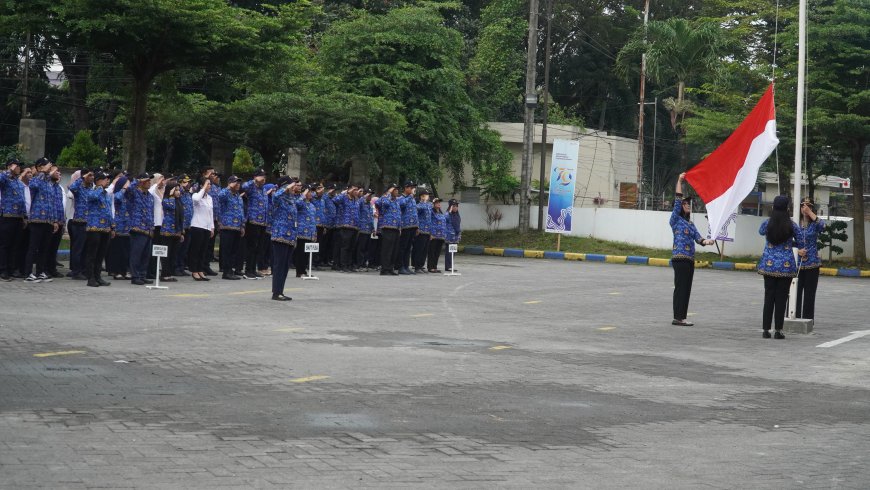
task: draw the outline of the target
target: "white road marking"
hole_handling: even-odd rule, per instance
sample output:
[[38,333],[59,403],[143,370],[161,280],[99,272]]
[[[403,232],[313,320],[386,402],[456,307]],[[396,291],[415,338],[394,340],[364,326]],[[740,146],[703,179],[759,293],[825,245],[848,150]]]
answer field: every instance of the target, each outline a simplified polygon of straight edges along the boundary
[[866,330],[864,331],[856,331],[851,333],[851,335],[832,341],[821,344],[816,347],[825,348],[833,347],[840,344],[853,340],[866,336],[870,335],[870,330]]

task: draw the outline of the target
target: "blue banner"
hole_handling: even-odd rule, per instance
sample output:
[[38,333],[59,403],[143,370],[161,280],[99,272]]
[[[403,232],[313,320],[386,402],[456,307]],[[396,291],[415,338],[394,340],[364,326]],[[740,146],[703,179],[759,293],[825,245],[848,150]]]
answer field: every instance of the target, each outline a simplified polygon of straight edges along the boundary
[[549,186],[549,196],[546,227],[546,232],[563,233],[569,233],[571,229],[571,219],[573,212],[574,196],[577,173],[579,149],[579,141],[571,140],[563,140],[555,139],[553,145]]

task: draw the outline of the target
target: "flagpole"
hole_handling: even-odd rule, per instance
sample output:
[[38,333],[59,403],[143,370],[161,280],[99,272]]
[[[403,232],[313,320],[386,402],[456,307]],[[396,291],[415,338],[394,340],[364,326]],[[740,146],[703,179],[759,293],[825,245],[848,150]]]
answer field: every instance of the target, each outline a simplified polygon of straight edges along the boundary
[[[792,202],[793,208],[793,220],[799,223],[800,215],[800,191],[801,181],[804,114],[804,99],[806,64],[806,42],[807,4],[806,0],[800,0],[799,7],[798,71],[797,90],[795,136],[795,147]],[[789,298],[788,319],[796,319],[797,283],[797,277],[792,281]],[[794,262],[797,266],[797,256]]]

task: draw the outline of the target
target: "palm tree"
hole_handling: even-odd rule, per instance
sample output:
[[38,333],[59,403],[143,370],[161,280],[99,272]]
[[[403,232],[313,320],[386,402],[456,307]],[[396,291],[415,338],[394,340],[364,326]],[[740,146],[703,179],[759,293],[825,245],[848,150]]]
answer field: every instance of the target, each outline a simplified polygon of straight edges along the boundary
[[671,18],[664,21],[650,21],[646,28],[640,27],[620,52],[617,59],[617,71],[624,75],[634,72],[633,68],[640,66],[638,61],[642,54],[646,53],[646,76],[656,84],[676,86],[677,96],[663,100],[663,105],[670,114],[671,123],[680,144],[681,162],[681,169],[685,170],[687,163],[687,152],[684,138],[685,130],[682,125],[683,120],[692,110],[692,104],[685,96],[686,86],[704,75],[715,72],[720,51],[724,45],[724,34],[718,25],[709,22],[693,23],[686,19],[678,18]]

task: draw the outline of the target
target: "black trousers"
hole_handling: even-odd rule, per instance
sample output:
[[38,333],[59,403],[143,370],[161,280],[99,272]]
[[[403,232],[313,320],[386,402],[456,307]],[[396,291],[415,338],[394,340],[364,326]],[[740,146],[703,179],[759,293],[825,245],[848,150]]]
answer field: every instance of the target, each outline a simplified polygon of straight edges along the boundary
[[401,269],[403,268],[408,269],[410,266],[410,262],[413,244],[415,238],[418,230],[417,226],[412,228],[403,228],[401,231],[399,241],[399,255],[398,259],[395,263],[395,267]]
[[428,270],[437,270],[441,251],[444,244],[444,240],[439,238],[432,238],[428,244],[427,261],[427,266]]
[[375,268],[380,266],[380,250],[381,242],[380,238],[375,239],[370,236],[368,242],[368,251],[367,255],[368,261],[368,266],[371,268]]
[[86,273],[85,268],[85,250],[87,237],[86,224],[84,223],[69,221],[67,226],[70,239],[70,271],[73,275]]
[[273,295],[283,294],[286,280],[290,266],[290,262],[294,251],[294,246],[286,243],[272,241],[272,291]]
[[211,242],[210,231],[202,228],[195,227],[191,227],[189,231],[190,246],[188,260],[188,266],[191,273],[204,273],[208,267],[211,260],[211,254],[208,249]]
[[[210,262],[217,261],[214,250],[215,250],[216,241],[218,237],[219,233],[215,232],[214,235],[209,237],[209,242],[206,246],[207,254],[207,260]],[[218,223],[216,220],[214,223],[214,229],[217,230],[219,229]]]
[[48,253],[50,258],[46,262],[46,266],[50,274],[58,274],[57,267],[58,267],[57,256],[64,232],[64,227],[62,224],[58,229],[58,231],[53,233],[50,240]]
[[337,235],[337,239],[336,243],[338,248],[337,260],[334,265],[341,269],[349,269],[353,267],[353,251],[355,240],[354,240],[359,231],[351,228],[339,228],[334,231]]
[[86,231],[85,260],[85,268],[84,272],[89,281],[98,280],[101,275],[101,266],[106,255],[111,237],[109,233],[93,231]]
[[357,232],[355,239],[354,266],[358,268],[370,267],[369,253],[369,249],[372,244],[371,234],[366,232]]
[[245,248],[246,250],[245,271],[249,276],[253,276],[258,269],[259,264],[262,262],[266,247],[269,246],[268,237],[265,226],[250,223],[246,223],[245,234]]
[[137,280],[144,280],[147,274],[149,262],[152,251],[152,239],[150,236],[140,233],[131,232],[130,237],[130,259],[129,263],[132,279]]
[[305,244],[312,242],[310,240],[297,238],[292,257],[292,262],[295,267],[296,276],[298,277],[305,274],[307,270],[309,261],[308,253],[305,253]]
[[16,258],[15,254],[24,235],[24,222],[23,218],[9,217],[2,217],[0,220],[0,275],[12,275],[15,271]]
[[673,318],[677,320],[685,320],[687,317],[687,313],[691,292],[695,265],[693,260],[672,260],[671,263],[674,270],[673,314]]
[[[152,279],[155,277],[156,273],[157,262],[158,258],[152,255],[151,254],[151,250],[148,251],[149,257],[147,275],[146,277]],[[162,241],[161,228],[160,226],[155,226],[152,231],[152,244],[163,245]]]
[[413,265],[415,269],[421,269],[425,268],[429,243],[431,235],[428,233],[422,233],[422,232],[415,236],[413,247]]
[[181,236],[170,236],[162,235],[160,238],[160,244],[168,247],[167,253],[166,257],[161,258],[161,277],[164,278],[172,277],[175,273],[175,266],[180,244]]
[[790,285],[793,278],[787,277],[780,277],[764,276],[764,283],[765,291],[763,313],[763,330],[769,330],[773,322],[776,330],[781,330],[783,326]]
[[[32,274],[35,265],[35,274],[37,275],[48,272],[47,264],[50,244],[53,233],[53,225],[46,223],[32,223],[29,225],[30,231],[30,235],[28,251],[25,261],[25,274]],[[53,256],[51,260],[56,260]]]
[[381,270],[382,272],[391,270],[397,262],[399,251],[398,249],[400,234],[399,230],[395,229],[391,229],[383,228],[380,233],[380,258]]
[[241,247],[241,241],[242,239],[240,230],[221,229],[220,234],[220,257],[223,274],[228,275],[232,275],[234,271],[240,275],[243,273],[243,259]]
[[14,268],[20,275],[25,276],[28,274],[27,269],[27,262],[26,258],[29,251],[30,235],[31,226],[24,227],[24,229],[17,245],[17,247],[13,253],[15,259]]
[[117,235],[110,240],[106,258],[106,269],[108,273],[115,275],[125,275],[128,271],[130,251],[130,238],[127,234],[123,236]]
[[330,230],[323,226],[317,226],[317,241],[319,244],[319,252],[315,254],[314,259],[315,265],[327,265],[331,259],[331,250],[329,247]]
[[797,318],[810,319],[814,319],[814,306],[820,271],[818,267],[811,269],[802,269],[799,271],[797,287],[796,314]]
[[179,245],[174,266],[174,273],[183,272],[188,262],[188,255],[190,246],[189,233],[189,227],[184,232],[185,238]]

